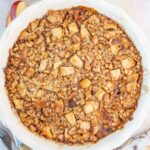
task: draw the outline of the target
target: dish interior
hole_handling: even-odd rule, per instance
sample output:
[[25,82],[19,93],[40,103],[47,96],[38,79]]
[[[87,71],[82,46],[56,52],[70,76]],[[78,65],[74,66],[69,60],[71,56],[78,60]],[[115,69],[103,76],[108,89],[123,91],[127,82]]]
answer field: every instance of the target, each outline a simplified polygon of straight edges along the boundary
[[122,128],[132,117],[133,113],[136,109],[141,91],[141,87],[143,74],[141,61],[141,57],[139,52],[125,32],[115,21],[98,12],[92,8],[78,6],[73,8],[58,10],[49,10],[46,15],[39,19],[34,20],[21,33],[13,46],[10,50],[8,61],[4,71],[5,71],[6,80],[5,85],[8,92],[9,99],[12,105],[15,109],[22,123],[32,132],[38,135],[57,142],[72,145],[77,144],[94,143],[101,139]]

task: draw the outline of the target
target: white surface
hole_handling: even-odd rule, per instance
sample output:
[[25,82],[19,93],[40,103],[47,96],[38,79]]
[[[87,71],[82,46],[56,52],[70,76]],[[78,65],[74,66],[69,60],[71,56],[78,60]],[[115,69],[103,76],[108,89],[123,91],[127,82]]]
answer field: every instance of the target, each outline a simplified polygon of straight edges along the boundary
[[[149,29],[150,23],[150,1],[148,0],[142,0],[142,2],[141,4],[141,0],[120,0],[106,0],[117,5],[122,8],[138,23],[143,29],[148,40],[150,37],[150,27]],[[7,12],[8,12],[9,6],[9,4],[14,0],[0,0],[0,32],[4,30],[5,25],[4,24]],[[148,115],[147,117],[142,125],[139,129],[135,134],[137,134],[143,132],[143,131],[148,129],[150,125],[150,118]],[[0,149],[4,150],[2,146],[1,148],[1,142],[0,144]]]

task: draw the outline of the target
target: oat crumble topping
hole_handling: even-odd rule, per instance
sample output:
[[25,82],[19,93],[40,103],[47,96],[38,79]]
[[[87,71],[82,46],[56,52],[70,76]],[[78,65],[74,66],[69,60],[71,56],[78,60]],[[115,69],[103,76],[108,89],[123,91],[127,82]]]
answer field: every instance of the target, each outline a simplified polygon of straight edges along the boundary
[[126,122],[130,120],[136,108],[140,94],[143,74],[140,54],[123,29],[115,22],[111,19],[99,13],[93,9],[79,6],[74,8],[54,11],[50,10],[43,18],[35,20],[29,24],[27,28],[23,30],[10,52],[7,65],[5,69],[6,81],[6,86],[10,100],[17,112],[23,124],[31,131],[36,134],[60,143],[71,144],[93,143],[119,129],[123,128]]

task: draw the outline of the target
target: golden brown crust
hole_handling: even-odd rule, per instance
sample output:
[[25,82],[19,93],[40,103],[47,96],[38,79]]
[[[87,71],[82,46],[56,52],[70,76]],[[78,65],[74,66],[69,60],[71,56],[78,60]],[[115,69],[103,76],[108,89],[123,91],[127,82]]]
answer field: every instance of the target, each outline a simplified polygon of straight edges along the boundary
[[33,132],[39,135],[58,142],[68,144],[77,144],[95,142],[117,130],[123,128],[124,124],[132,118],[133,113],[136,109],[141,90],[142,78],[143,74],[141,62],[141,57],[137,49],[121,27],[115,22],[109,18],[97,12],[93,9],[84,7],[73,7],[75,8],[53,11],[48,11],[47,15],[41,19],[37,19],[29,24],[27,28],[23,30],[15,44],[11,49],[7,65],[5,69],[6,81],[6,87],[8,91],[9,98],[17,112],[23,124]]

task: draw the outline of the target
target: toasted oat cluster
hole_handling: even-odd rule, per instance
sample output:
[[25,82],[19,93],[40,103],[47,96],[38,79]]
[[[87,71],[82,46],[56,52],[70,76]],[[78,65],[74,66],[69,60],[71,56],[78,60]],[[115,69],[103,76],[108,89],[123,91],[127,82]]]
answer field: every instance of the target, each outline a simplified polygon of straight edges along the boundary
[[123,29],[115,22],[109,18],[99,13],[93,9],[80,6],[68,9],[54,11],[50,10],[43,18],[37,19],[30,23],[26,29],[21,33],[13,47],[11,48],[7,65],[5,69],[6,81],[6,87],[8,91],[9,99],[16,110],[23,124],[30,130],[38,135],[43,136],[54,141],[71,145],[78,144],[96,142],[100,139],[123,127],[127,121],[131,119],[137,105],[140,94],[142,81],[142,72],[141,57],[138,51]]

